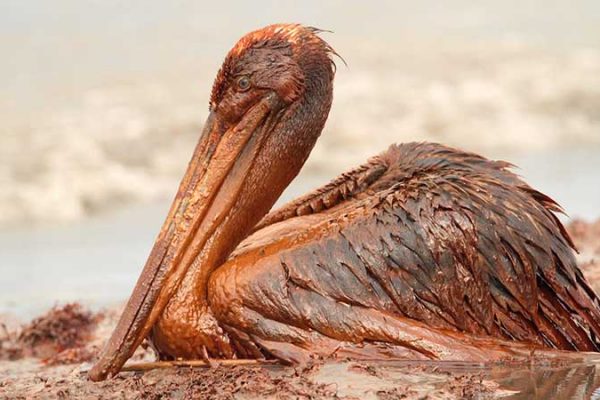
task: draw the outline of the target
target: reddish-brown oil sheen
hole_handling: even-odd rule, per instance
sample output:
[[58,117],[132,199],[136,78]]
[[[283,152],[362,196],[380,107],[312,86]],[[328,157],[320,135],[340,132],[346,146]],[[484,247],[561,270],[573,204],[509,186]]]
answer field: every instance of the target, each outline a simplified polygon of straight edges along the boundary
[[324,125],[331,105],[335,67],[331,59],[334,52],[318,35],[318,30],[297,25],[274,25],[246,35],[232,48],[217,76],[211,98],[211,114],[169,214],[128,305],[101,358],[89,375],[96,380],[117,372],[143,338],[149,337],[162,358],[276,358],[289,362],[301,362],[313,357],[389,358],[485,361],[531,357],[531,350],[547,358],[570,358],[574,355],[556,350],[599,351],[600,305],[575,262],[573,243],[555,215],[561,209],[553,200],[527,185],[509,170],[511,165],[433,143],[394,145],[365,164],[338,177],[329,184],[268,214],[269,210],[305,162]]

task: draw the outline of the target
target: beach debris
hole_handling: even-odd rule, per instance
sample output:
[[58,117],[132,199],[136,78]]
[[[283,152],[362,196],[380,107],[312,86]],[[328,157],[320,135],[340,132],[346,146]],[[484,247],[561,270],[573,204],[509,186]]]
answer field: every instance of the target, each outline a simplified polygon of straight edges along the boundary
[[88,346],[97,323],[104,318],[102,313],[93,313],[77,303],[70,303],[60,306],[55,306],[43,315],[34,319],[29,323],[13,330],[0,323],[0,360],[15,360],[26,357],[40,358],[45,364],[52,365],[77,363],[91,360],[94,356],[98,349],[94,346]]

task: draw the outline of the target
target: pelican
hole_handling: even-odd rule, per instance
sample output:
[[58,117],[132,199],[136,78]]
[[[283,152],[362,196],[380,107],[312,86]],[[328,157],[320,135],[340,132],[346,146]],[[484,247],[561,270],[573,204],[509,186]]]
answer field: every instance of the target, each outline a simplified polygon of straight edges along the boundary
[[141,342],[148,337],[161,359],[274,359],[290,363],[304,362],[314,357],[333,358],[492,361],[536,351],[598,351],[600,347],[600,302],[576,264],[573,242],[556,215],[562,209],[549,197],[532,188],[510,170],[511,164],[434,143],[412,143],[396,145],[320,188],[269,213],[273,205],[301,169],[324,127],[332,102],[335,52],[319,35],[320,30],[296,24],[276,24],[248,33],[229,51],[213,85],[207,121],[167,217],[132,294],[109,341],[88,376],[95,381],[117,373]]

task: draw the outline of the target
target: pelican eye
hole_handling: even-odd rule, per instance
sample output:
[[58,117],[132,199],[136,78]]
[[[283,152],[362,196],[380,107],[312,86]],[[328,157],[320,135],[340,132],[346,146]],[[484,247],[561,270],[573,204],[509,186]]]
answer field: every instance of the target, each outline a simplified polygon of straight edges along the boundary
[[237,89],[242,92],[246,91],[250,88],[251,84],[249,77],[245,76],[241,76],[237,81]]

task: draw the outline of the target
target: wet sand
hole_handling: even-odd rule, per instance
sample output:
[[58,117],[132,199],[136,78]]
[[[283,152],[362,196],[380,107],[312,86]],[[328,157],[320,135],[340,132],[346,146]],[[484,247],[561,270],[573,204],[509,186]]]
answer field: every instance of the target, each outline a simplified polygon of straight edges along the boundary
[[[116,322],[120,306],[93,313],[77,303],[54,308],[26,325],[4,316],[0,328],[0,398],[15,399],[104,398],[110,399],[165,398],[186,399],[197,398],[220,399],[247,399],[251,398],[282,399],[286,398],[311,399],[337,398],[352,399],[455,399],[474,398],[547,399],[588,398],[600,395],[600,372],[594,362],[556,365],[487,365],[444,363],[412,363],[406,362],[366,363],[362,362],[320,363],[295,368],[277,365],[253,366],[214,366],[197,368],[183,367],[153,370],[145,372],[125,372],[108,381],[95,383],[88,380],[85,373]],[[580,251],[579,260],[585,274],[596,291],[600,290],[600,220],[590,224],[577,219],[567,226]],[[136,362],[153,360],[153,354],[149,348],[140,348],[131,360]]]

